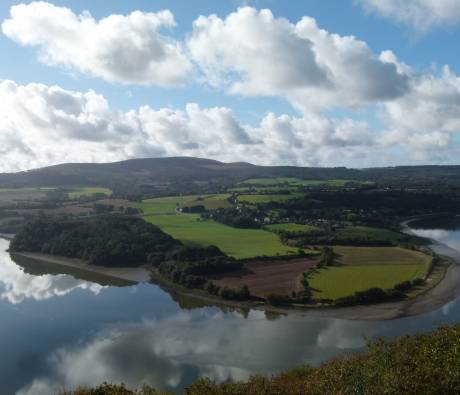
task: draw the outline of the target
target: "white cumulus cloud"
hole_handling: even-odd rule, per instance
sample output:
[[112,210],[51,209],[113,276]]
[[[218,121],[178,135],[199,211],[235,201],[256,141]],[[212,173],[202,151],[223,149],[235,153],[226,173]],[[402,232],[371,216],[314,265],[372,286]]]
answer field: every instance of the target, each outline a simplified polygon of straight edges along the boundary
[[[337,119],[318,113],[307,113],[297,117],[284,114],[266,113],[257,125],[248,125],[240,121],[230,109],[225,107],[202,108],[196,103],[188,103],[184,109],[142,107],[128,111],[118,111],[112,108],[105,97],[93,91],[81,92],[71,91],[55,86],[36,84],[21,85],[11,81],[0,81],[0,171],[16,171],[65,162],[105,162],[140,157],[188,156],[205,157],[225,161],[249,161],[262,165],[357,166],[383,165],[389,162],[407,164],[418,160],[452,162],[458,154],[458,146],[452,143],[453,135],[460,129],[460,115],[459,111],[460,91],[457,77],[446,69],[442,77],[426,76],[415,79],[410,93],[381,107],[383,130],[374,130],[367,122],[346,118]],[[395,150],[406,150],[396,155]]]
[[443,26],[455,24],[460,21],[460,1],[456,0],[356,0],[358,3],[362,4],[367,12],[375,13],[387,18],[390,18],[398,22],[406,24],[417,30],[425,32],[437,26]]
[[404,71],[386,57],[373,53],[366,43],[352,36],[341,36],[321,29],[313,18],[303,17],[296,25],[283,18],[275,18],[271,11],[266,9],[259,11],[250,7],[243,7],[223,18],[213,15],[200,17],[193,23],[193,31],[187,43],[192,58],[204,73],[206,81],[215,86],[226,87],[230,93],[253,96],[259,95],[283,97],[304,112],[319,110],[332,106],[357,106],[394,99],[404,94],[408,88],[408,77]]
[[160,33],[161,29],[175,27],[173,14],[167,10],[154,13],[135,11],[128,15],[111,15],[98,21],[94,19],[88,11],[78,15],[68,8],[56,6],[46,2],[33,2],[29,4],[21,4],[11,7],[10,18],[5,20],[2,25],[2,32],[11,39],[24,46],[38,47],[41,61],[46,64],[61,66],[113,82],[130,84],[169,86],[185,83],[192,70],[192,65],[184,53],[180,42]]

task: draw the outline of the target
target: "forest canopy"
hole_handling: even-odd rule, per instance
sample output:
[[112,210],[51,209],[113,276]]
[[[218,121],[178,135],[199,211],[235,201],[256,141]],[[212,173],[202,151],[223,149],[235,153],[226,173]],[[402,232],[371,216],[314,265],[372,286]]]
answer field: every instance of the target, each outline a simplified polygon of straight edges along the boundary
[[122,266],[133,266],[142,264],[152,259],[162,259],[176,249],[183,249],[182,244],[153,225],[139,218],[110,215],[81,220],[45,217],[41,217],[24,225],[9,245],[11,251],[37,252],[81,259],[95,265]]

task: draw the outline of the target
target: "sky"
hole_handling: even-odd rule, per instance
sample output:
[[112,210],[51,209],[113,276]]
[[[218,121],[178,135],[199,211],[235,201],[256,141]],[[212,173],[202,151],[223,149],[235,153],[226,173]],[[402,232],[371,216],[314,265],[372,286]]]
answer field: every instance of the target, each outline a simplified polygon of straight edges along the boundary
[[243,161],[264,165],[338,166],[357,167],[434,164],[459,164],[460,144],[460,58],[457,51],[460,34],[460,0],[315,0],[295,1],[267,0],[240,1],[236,0],[143,0],[26,2],[1,0],[0,8],[0,172],[10,172],[68,162],[107,162],[143,157],[187,156],[210,158],[227,162]]

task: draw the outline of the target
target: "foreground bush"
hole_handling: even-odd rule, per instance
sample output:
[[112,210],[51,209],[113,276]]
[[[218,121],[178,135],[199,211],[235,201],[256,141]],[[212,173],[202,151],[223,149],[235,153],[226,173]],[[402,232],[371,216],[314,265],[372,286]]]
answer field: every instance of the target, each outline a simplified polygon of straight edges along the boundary
[[[269,394],[278,395],[299,394],[312,395],[335,394],[367,394],[371,395],[390,394],[458,394],[460,387],[460,324],[453,327],[440,328],[432,333],[401,337],[391,342],[380,340],[370,343],[366,352],[333,359],[316,368],[306,367],[295,369],[283,374],[269,378],[258,376],[251,377],[247,382],[218,384],[206,379],[200,379],[185,391],[185,395],[262,395]],[[94,390],[78,391],[73,395],[158,395],[155,391],[149,392],[147,386],[137,393],[128,391],[122,387],[105,386]],[[116,392],[120,387],[123,392]]]

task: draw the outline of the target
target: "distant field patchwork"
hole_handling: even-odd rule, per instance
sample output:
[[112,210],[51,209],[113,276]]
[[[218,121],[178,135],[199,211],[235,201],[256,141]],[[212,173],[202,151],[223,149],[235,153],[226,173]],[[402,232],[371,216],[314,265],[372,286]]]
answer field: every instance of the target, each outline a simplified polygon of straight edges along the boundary
[[102,194],[108,196],[112,195],[112,191],[110,189],[101,187],[83,187],[75,189],[68,194],[70,199],[77,199],[81,197],[89,197],[93,196],[97,194]]
[[338,187],[342,187],[350,183],[366,184],[367,182],[356,181],[347,179],[313,180],[306,180],[293,177],[279,177],[275,178],[259,178],[249,179],[242,182],[239,184],[245,185],[249,185],[257,187],[262,186],[317,186]]
[[280,202],[290,200],[302,196],[299,194],[240,194],[236,201],[251,204],[257,204],[273,202]]
[[214,194],[212,195],[196,195],[176,196],[147,199],[141,202],[132,204],[132,206],[141,209],[145,215],[156,214],[170,214],[175,213],[177,208],[184,207],[190,207],[199,205],[203,205],[207,209],[213,209],[230,207],[231,206],[228,200],[231,194]]
[[31,200],[35,200],[44,198],[48,192],[53,190],[56,188],[48,187],[38,187],[36,188],[0,188],[0,202],[26,201]]
[[305,224],[287,223],[282,223],[280,224],[274,224],[265,226],[268,230],[276,232],[296,232],[303,233],[314,232],[318,230],[318,228],[314,226]]

